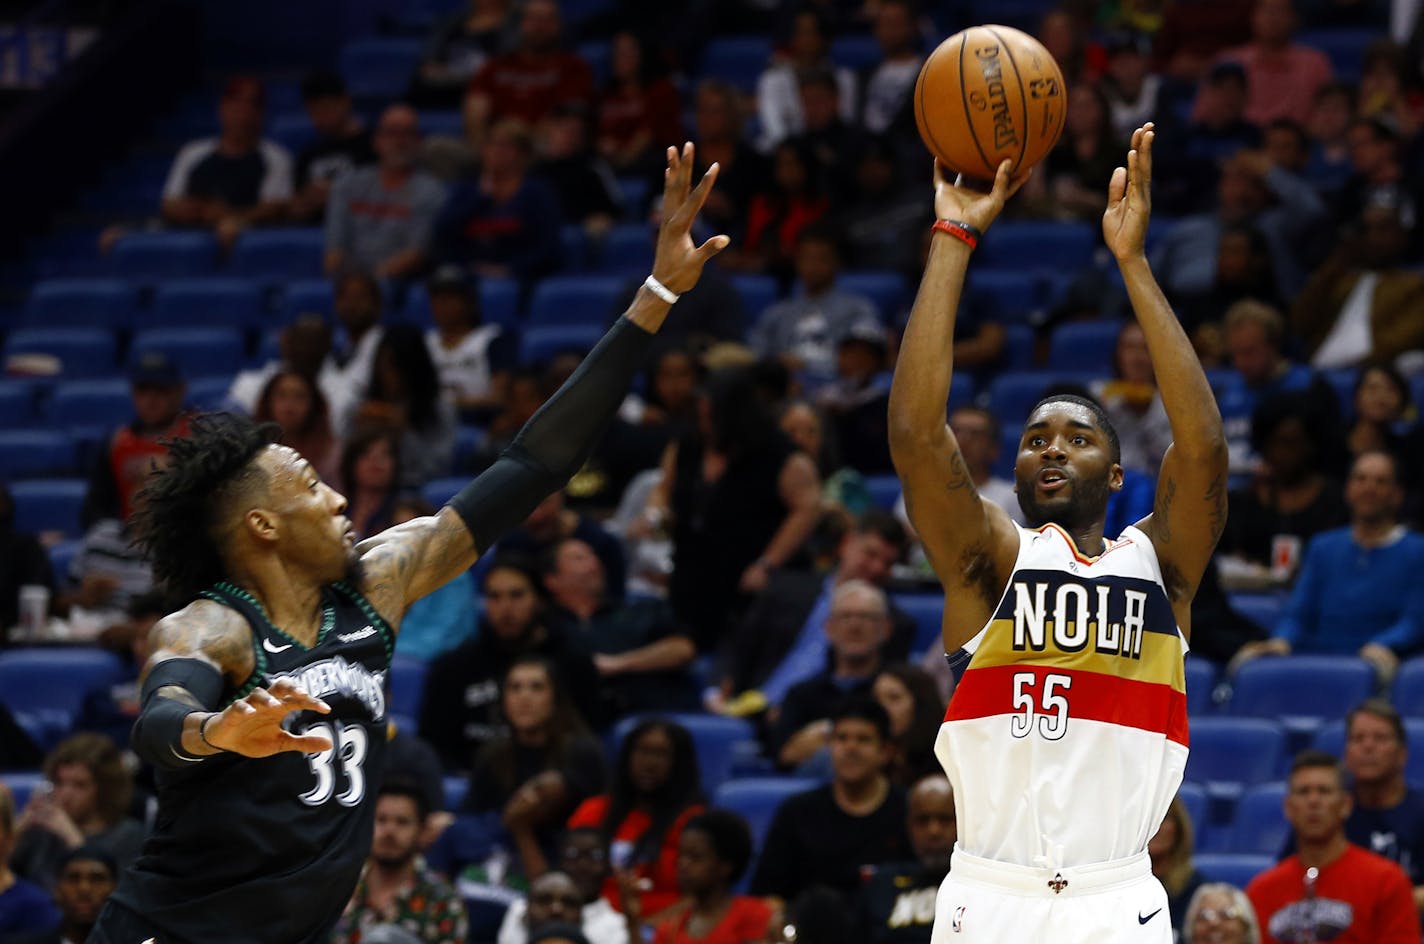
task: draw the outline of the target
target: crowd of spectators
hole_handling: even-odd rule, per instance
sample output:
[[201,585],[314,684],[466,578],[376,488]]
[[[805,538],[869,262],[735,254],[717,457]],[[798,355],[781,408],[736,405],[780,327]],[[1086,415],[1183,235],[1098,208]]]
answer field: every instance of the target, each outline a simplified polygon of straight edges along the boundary
[[[217,133],[178,150],[155,212],[163,228],[211,231],[226,251],[254,227],[322,227],[330,312],[293,312],[271,347],[232,380],[223,403],[273,423],[343,494],[362,537],[431,510],[442,478],[480,471],[579,362],[578,345],[527,358],[524,320],[487,309],[500,288],[525,312],[547,278],[577,266],[569,245],[602,258],[618,225],[656,226],[664,145],[694,140],[699,168],[722,167],[702,224],[734,242],[676,307],[640,381],[587,466],[465,577],[415,605],[405,622],[396,656],[426,665],[419,712],[395,720],[392,771],[378,801],[370,862],[334,941],[775,942],[794,924],[801,940],[926,941],[955,833],[953,796],[932,751],[953,678],[893,592],[935,590],[901,502],[871,489],[892,475],[884,426],[888,380],[927,242],[929,172],[908,96],[943,24],[910,0],[691,3],[675,23],[655,5],[575,31],[556,0],[473,0],[436,28],[401,100],[357,103],[339,74],[313,71],[299,90],[312,134],[297,154],[264,136],[265,85],[242,75],[220,87]],[[1404,660],[1424,652],[1424,439],[1414,394],[1424,392],[1424,238],[1416,227],[1424,185],[1424,79],[1417,47],[1389,40],[1376,4],[1330,0],[1068,3],[1045,10],[1037,30],[1068,78],[1066,132],[998,225],[1096,223],[1130,131],[1145,119],[1158,125],[1151,262],[1216,389],[1232,451],[1229,522],[1194,615],[1193,650],[1232,673],[1255,658],[1316,653],[1366,659],[1384,692]],[[1195,871],[1192,819],[1179,799],[1148,848],[1182,940],[1296,941],[1303,928],[1375,942],[1416,940],[1424,876],[1424,799],[1405,780],[1405,725],[1387,702],[1369,702],[1350,715],[1344,761],[1305,752],[1291,766],[1284,807],[1292,834],[1278,865],[1239,890]],[[1110,531],[1146,514],[1169,432],[1142,336],[1108,267],[1019,259],[1010,276],[1039,286],[1030,311],[1016,311],[974,271],[956,327],[954,365],[984,395],[1008,371],[1039,366],[1102,403],[1121,434],[1127,485],[1109,510]],[[143,836],[148,782],[120,749],[133,708],[133,681],[87,698],[82,729],[47,753],[44,784],[16,809],[0,788],[0,942],[77,940]],[[126,529],[145,476],[192,417],[186,364],[156,350],[130,359],[131,418],[96,446],[76,554],[56,573],[42,542],[13,528],[13,501],[0,489],[0,622],[16,624],[20,586],[46,585],[70,639],[118,650],[136,674],[161,598]],[[815,779],[756,827],[713,803],[705,759],[676,713],[746,720],[753,772]],[[1010,469],[1020,417],[985,396],[955,403],[948,418],[979,492],[1019,518]],[[698,73],[700,50],[719,27],[775,36],[763,73],[742,85]],[[1305,41],[1327,28],[1379,31],[1354,72]],[[1094,364],[1051,359],[1060,330],[1081,323],[1109,326]],[[0,715],[0,766],[36,767],[25,734]],[[1256,625],[1231,609],[1245,591],[1283,598],[1279,618]],[[623,287],[593,321],[614,319],[643,277],[609,259]],[[836,59],[834,42],[860,36],[874,48],[858,69]],[[459,111],[457,133],[422,128],[430,111]],[[607,50],[604,63],[585,61],[589,40]]]

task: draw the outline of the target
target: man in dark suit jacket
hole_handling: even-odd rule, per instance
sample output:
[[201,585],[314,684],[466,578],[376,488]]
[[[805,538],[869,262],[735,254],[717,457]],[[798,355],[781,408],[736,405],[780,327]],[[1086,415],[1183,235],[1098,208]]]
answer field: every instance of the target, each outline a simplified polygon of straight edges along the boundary
[[[893,515],[879,508],[866,511],[842,539],[835,569],[829,574],[787,570],[774,571],[765,590],[754,601],[725,649],[718,694],[711,696],[712,708],[727,708],[735,695],[758,691],[738,707],[778,704],[793,685],[828,668],[829,654],[823,630],[835,589],[851,580],[861,580],[881,588],[888,582],[892,566],[903,557],[908,542],[904,528]],[[891,632],[880,653],[884,662],[907,661],[915,632],[915,620],[891,604],[889,611]]]

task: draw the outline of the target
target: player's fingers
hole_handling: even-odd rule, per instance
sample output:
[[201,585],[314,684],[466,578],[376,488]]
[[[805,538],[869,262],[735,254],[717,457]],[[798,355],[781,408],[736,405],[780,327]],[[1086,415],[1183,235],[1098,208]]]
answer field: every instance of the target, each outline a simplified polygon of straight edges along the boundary
[[667,219],[670,214],[675,211],[680,202],[676,192],[676,181],[679,165],[678,150],[670,145],[666,150],[667,165],[665,169],[663,200],[663,218]]
[[696,251],[699,257],[705,260],[709,259],[726,248],[730,243],[730,238],[725,235],[719,235],[710,238],[701,245]]
[[314,734],[294,735],[283,731],[279,741],[278,749],[282,751],[299,751],[307,753],[318,753],[331,750],[333,746],[332,740],[325,736]]
[[231,704],[230,709],[242,714],[255,714],[257,709],[245,700],[240,700]]
[[701,210],[720,172],[720,165],[714,162],[708,169],[700,182],[680,208],[684,216],[686,224],[690,225],[691,221]]
[[1138,149],[1139,159],[1139,169],[1141,180],[1141,185],[1144,189],[1149,188],[1152,174],[1152,145],[1155,138],[1155,133],[1149,124],[1143,137],[1142,146]]
[[933,161],[933,177],[936,184],[950,184],[950,171],[937,157]]
[[1012,164],[1011,159],[1005,159],[997,167],[991,192],[994,198],[1001,203],[1008,198],[1010,185]]
[[1127,168],[1120,166],[1114,169],[1109,185],[1108,200],[1110,207],[1122,200],[1126,192],[1127,178]]
[[258,687],[246,697],[246,702],[255,709],[268,708],[281,708],[281,701],[264,688]]
[[1140,155],[1138,150],[1134,149],[1129,152],[1127,159],[1127,186],[1134,195],[1140,194],[1142,189],[1141,184]]

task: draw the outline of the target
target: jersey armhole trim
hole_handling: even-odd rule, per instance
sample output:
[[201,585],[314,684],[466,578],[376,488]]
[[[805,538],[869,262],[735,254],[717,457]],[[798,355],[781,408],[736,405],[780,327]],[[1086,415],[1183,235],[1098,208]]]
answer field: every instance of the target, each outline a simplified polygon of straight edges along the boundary
[[[254,631],[250,621],[244,617],[244,621],[247,625],[250,641],[254,655],[254,669],[244,682],[227,698],[222,701],[219,710],[222,710],[251,693],[266,676],[267,661],[263,648],[259,643],[258,633]],[[225,596],[214,590],[205,590],[198,595],[228,608],[233,609]]]
[[345,596],[359,608],[381,635],[385,646],[388,660],[393,656],[395,645],[395,633],[391,626],[377,611],[374,607],[361,592],[344,581],[338,581],[330,585],[338,592]]

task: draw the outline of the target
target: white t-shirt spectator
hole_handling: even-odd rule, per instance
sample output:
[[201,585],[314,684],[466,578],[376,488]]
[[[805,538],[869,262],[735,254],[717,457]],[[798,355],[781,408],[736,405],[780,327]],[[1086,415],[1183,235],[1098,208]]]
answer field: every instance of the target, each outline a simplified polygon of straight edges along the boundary
[[[760,149],[768,152],[783,140],[805,130],[797,71],[790,63],[782,63],[765,70],[758,80],[756,97],[761,130]],[[854,73],[845,68],[833,68],[838,91],[838,108],[841,119],[854,125],[857,100],[857,81]]]
[[863,125],[873,134],[883,134],[888,130],[917,80],[922,63],[920,57],[908,60],[882,63],[871,74],[866,86]]
[[501,362],[500,352],[496,348],[504,333],[499,325],[481,325],[471,331],[452,348],[446,348],[442,343],[438,331],[432,330],[425,333],[426,346],[437,369],[441,385],[456,401],[485,397],[490,394],[493,374],[497,370],[512,366]]
[[263,203],[286,201],[293,195],[293,159],[286,149],[269,140],[261,140],[255,149],[243,155],[228,155],[220,152],[218,138],[207,138],[188,143],[178,153],[164,187],[164,200],[188,197],[221,199],[234,208],[247,208]]

